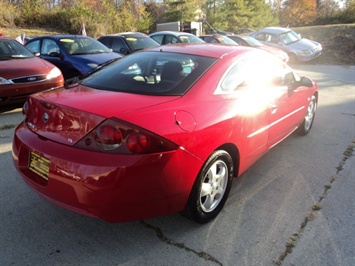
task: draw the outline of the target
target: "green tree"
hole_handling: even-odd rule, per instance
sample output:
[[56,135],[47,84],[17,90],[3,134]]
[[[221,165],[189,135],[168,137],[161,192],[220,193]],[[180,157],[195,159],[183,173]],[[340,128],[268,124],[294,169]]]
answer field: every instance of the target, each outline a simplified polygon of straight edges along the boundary
[[[266,4],[264,0],[227,0],[223,1],[219,1],[217,4],[209,0],[209,4],[216,4],[216,11],[212,14],[215,16],[211,19],[214,28],[219,28],[223,30],[235,32],[237,30],[243,28],[250,28],[257,29],[265,27],[265,26],[278,24],[277,16],[273,13],[270,5]],[[208,16],[206,20],[210,20]]]
[[170,22],[179,21],[184,22],[195,21],[197,20],[202,9],[202,7],[206,1],[207,0],[167,0],[166,3],[165,18],[165,22]]

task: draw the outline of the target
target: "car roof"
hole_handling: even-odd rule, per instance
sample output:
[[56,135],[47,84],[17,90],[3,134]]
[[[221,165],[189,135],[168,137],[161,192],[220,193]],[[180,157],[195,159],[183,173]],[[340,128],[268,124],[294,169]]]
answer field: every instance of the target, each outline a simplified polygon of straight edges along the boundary
[[263,32],[263,31],[272,33],[277,34],[278,34],[290,31],[292,29],[280,27],[267,27],[263,29],[258,32]]
[[78,35],[62,34],[57,34],[59,35],[49,35],[37,36],[31,39],[31,40],[45,38],[52,38],[56,39],[69,38],[92,38],[88,36]]
[[213,34],[207,34],[205,35],[201,35],[198,37],[223,37],[227,35]]
[[122,33],[117,33],[109,34],[101,36],[101,37],[114,36],[131,37],[149,37],[149,36],[143,33],[139,32],[120,32]]
[[214,43],[188,43],[184,44],[178,43],[180,44],[172,44],[151,48],[146,49],[145,51],[153,51],[168,52],[175,53],[188,54],[204,56],[215,58],[221,58],[228,55],[235,54],[240,54],[252,51],[255,51],[255,49],[249,47],[243,46],[237,46],[229,45]]
[[153,33],[152,33],[149,35],[162,34],[170,34],[179,36],[182,35],[195,35],[190,33],[185,32],[175,31],[158,31]]

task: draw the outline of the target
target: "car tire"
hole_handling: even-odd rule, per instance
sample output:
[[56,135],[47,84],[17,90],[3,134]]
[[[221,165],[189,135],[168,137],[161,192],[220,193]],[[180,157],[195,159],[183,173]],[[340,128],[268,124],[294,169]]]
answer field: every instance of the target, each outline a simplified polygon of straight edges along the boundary
[[297,131],[298,134],[303,136],[308,134],[310,131],[312,127],[315,116],[315,114],[317,107],[317,100],[315,96],[313,95],[309,103],[306,114],[303,121],[299,127]]
[[185,208],[182,214],[189,219],[199,223],[207,223],[216,217],[222,209],[228,197],[231,187],[234,171],[233,161],[229,153],[223,150],[217,150],[206,161],[195,182],[191,193]]

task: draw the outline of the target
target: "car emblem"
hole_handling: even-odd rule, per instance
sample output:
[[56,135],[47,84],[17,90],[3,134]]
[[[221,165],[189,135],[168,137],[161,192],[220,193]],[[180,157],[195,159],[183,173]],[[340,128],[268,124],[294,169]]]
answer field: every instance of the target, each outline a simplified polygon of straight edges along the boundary
[[46,124],[47,123],[49,119],[49,115],[46,113],[45,112],[43,116],[43,120]]
[[30,77],[26,80],[31,81],[35,81],[37,79],[34,77]]

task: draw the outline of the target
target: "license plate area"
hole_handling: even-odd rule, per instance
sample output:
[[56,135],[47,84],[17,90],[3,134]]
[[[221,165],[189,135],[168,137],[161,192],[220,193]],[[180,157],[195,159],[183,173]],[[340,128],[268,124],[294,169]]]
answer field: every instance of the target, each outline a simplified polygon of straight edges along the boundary
[[33,152],[30,152],[29,169],[30,170],[41,177],[46,180],[48,180],[49,169],[50,165],[50,160]]

